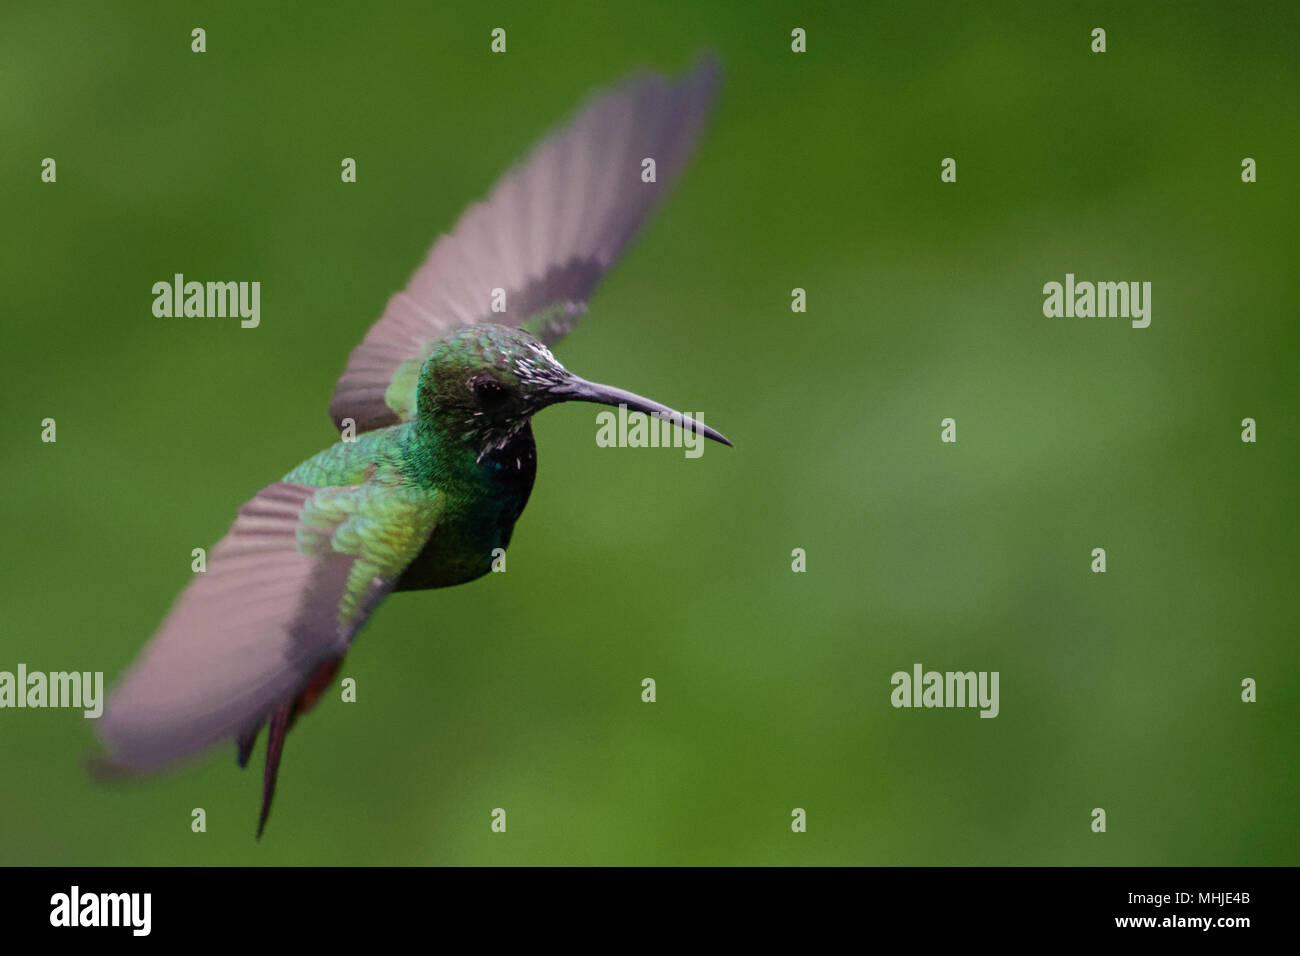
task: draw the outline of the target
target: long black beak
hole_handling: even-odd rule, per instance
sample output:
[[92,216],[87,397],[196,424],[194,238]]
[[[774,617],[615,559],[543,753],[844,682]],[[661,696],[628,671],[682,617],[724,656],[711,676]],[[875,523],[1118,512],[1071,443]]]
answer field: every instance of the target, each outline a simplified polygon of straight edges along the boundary
[[728,446],[734,447],[730,441],[718,431],[680,412],[631,392],[610,386],[589,382],[573,375],[564,382],[552,388],[550,392],[555,401],[581,401],[616,406],[625,405],[629,410],[654,415]]

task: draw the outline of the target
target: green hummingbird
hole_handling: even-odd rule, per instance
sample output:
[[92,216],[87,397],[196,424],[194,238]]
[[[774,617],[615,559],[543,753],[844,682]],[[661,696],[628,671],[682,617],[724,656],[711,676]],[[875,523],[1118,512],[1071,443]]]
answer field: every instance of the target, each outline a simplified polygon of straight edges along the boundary
[[444,236],[351,355],[331,397],[330,414],[344,438],[296,467],[241,506],[233,525],[111,694],[97,731],[106,752],[100,768],[132,773],[154,769],[233,737],[240,767],[246,766],[260,728],[269,725],[258,837],[267,823],[286,733],[332,681],[357,632],[389,592],[451,586],[473,580],[490,571],[495,549],[506,549],[534,482],[537,458],[530,417],[551,404],[574,401],[624,405],[729,445],[720,433],[701,422],[627,391],[586,381],[565,369],[548,349],[585,313],[589,295],[686,162],[705,123],[718,81],[719,69],[708,61],[676,80],[644,72],[589,100],[570,122],[547,136]]

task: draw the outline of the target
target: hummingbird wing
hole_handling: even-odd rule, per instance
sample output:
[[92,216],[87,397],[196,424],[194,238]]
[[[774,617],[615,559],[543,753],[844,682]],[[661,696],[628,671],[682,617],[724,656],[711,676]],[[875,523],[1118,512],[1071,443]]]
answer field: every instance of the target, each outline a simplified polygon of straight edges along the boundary
[[[456,327],[485,321],[527,328],[548,345],[566,334],[586,310],[588,297],[685,163],[703,127],[719,76],[718,66],[709,60],[676,81],[644,71],[588,101],[570,122],[543,139],[525,159],[499,179],[488,198],[467,208],[451,233],[440,237],[405,289],[391,298],[383,315],[351,354],[335,389],[329,410],[336,426],[351,417],[362,432],[413,418],[418,371],[437,340]],[[653,182],[643,163],[654,159]]]
[[161,627],[116,688],[96,728],[112,767],[134,770],[150,769],[204,748],[224,738],[249,734],[304,689],[324,664],[341,656],[378,602],[391,590],[402,570],[417,556],[436,524],[441,503],[422,491],[372,477],[355,486],[314,487],[282,482],[267,486],[241,508],[229,533],[210,553],[206,572],[198,573],[178,598]]

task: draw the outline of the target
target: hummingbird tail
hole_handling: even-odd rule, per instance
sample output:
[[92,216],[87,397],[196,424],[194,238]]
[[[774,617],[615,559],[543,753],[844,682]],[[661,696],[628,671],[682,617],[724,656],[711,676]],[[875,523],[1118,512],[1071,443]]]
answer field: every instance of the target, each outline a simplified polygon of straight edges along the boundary
[[261,723],[237,738],[237,765],[242,769],[246,767],[261,727]]
[[275,790],[279,766],[285,738],[287,733],[294,704],[292,700],[275,712],[270,721],[267,751],[263,785],[263,797],[257,833],[257,837],[260,841],[268,817]]
[[[326,687],[331,683],[342,663],[343,655],[326,661],[316,669],[311,678],[298,694],[274,712],[269,723],[269,732],[263,786],[263,797],[257,833],[259,840],[265,828],[274,794],[285,738],[299,715],[308,711],[313,707]],[[238,752],[237,757],[240,768],[246,765],[261,725],[238,737]]]

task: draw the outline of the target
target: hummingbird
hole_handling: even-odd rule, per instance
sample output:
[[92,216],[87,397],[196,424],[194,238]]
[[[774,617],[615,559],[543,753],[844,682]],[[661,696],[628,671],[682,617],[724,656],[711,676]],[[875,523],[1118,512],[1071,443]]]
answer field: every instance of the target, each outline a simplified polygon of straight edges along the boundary
[[297,466],[240,507],[232,526],[110,695],[97,729],[105,754],[96,762],[100,772],[137,773],[157,769],[233,738],[238,766],[246,767],[262,726],[268,729],[257,837],[266,829],[287,732],[330,686],[358,631],[391,592],[449,587],[482,577],[507,546],[534,484],[537,456],[530,418],[548,406],[565,402],[599,403],[648,414],[730,446],[725,436],[698,420],[631,392],[585,380],[567,370],[549,350],[586,313],[589,296],[689,159],[709,114],[721,71],[707,59],[677,79],[643,71],[588,99],[571,119],[544,138],[442,237],[350,356],[333,392],[329,413],[342,439]]

